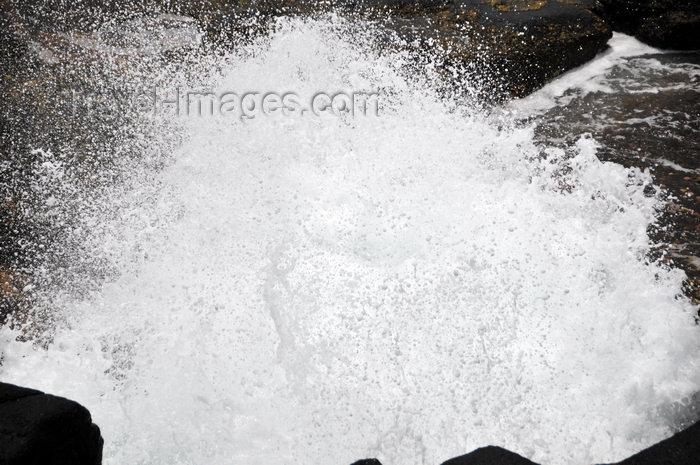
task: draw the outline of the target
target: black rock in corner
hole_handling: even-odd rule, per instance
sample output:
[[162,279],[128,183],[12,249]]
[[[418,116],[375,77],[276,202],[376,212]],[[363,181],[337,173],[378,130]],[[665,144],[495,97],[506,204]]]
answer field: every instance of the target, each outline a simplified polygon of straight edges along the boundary
[[700,421],[669,438],[662,441],[614,465],[696,465],[700,460]]
[[602,7],[601,16],[610,23],[614,30],[633,35],[642,41],[652,46],[671,49],[686,50],[700,49],[700,2],[692,0],[600,0]]
[[[610,465],[698,465],[700,456],[700,421],[688,428],[618,463]],[[515,453],[497,446],[488,446],[476,450],[468,454],[448,460],[441,465],[537,465],[537,464]]]
[[465,455],[453,458],[443,463],[442,465],[538,465],[533,462],[515,453],[500,447],[492,446],[489,446],[477,449],[470,453]]
[[34,390],[5,383],[0,383],[0,465],[101,465],[103,441],[98,427],[92,421],[89,411],[84,407],[73,401]]

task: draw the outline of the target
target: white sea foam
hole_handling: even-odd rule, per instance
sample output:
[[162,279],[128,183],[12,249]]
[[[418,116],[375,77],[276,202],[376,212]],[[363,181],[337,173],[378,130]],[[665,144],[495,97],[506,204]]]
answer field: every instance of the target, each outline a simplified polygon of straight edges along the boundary
[[649,46],[626,34],[615,32],[608,42],[608,48],[591,61],[563,74],[538,91],[526,97],[512,101],[509,106],[514,110],[529,114],[534,112],[545,111],[557,105],[564,105],[572,99],[591,92],[614,92],[605,78],[606,73],[614,67],[623,64],[625,59],[649,54],[655,54],[664,53],[660,50]]
[[694,308],[679,295],[683,273],[644,263],[647,225],[654,219],[655,199],[644,195],[649,175],[596,159],[596,142],[584,136],[568,154],[534,145],[532,128],[492,121],[476,110],[451,111],[421,79],[404,77],[400,56],[375,53],[367,34],[353,34],[340,21],[286,22],[265,47],[227,58],[219,88],[288,88],[301,92],[343,88],[384,90],[379,118],[320,118],[192,119],[180,122],[187,140],[164,171],[143,176],[123,196],[105,201],[123,205],[117,218],[92,217],[101,226],[88,239],[121,273],[84,300],[54,298],[63,319],[48,350],[17,342],[8,328],[1,331],[2,379],[74,398],[89,407],[105,438],[105,464],[128,464],[346,464],[364,456],[377,456],[387,465],[431,464],[488,444],[503,445],[543,463],[613,462],[669,434],[670,426],[658,411],[700,387],[700,332],[693,322]]

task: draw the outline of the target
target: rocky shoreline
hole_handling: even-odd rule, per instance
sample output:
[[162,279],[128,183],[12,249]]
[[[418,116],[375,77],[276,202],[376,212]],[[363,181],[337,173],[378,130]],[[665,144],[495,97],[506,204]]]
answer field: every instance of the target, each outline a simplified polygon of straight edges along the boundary
[[[99,465],[102,461],[103,440],[97,425],[93,424],[88,410],[73,401],[31,389],[0,382],[0,465],[50,464],[73,465]],[[616,464],[618,465],[692,465],[700,454],[700,421],[686,429]],[[486,446],[464,455],[447,460],[441,465],[537,465],[531,461],[514,452],[495,446]],[[351,465],[382,465],[378,459],[363,459]]]
[[[104,2],[88,1],[79,5],[58,0],[19,1],[2,0],[0,26],[5,32],[0,43],[4,76],[0,88],[7,101],[0,113],[2,120],[0,170],[5,181],[0,186],[0,236],[3,245],[0,249],[0,324],[11,316],[23,321],[33,298],[24,290],[36,287],[35,264],[44,261],[61,262],[60,253],[50,253],[52,238],[62,233],[49,223],[26,188],[40,160],[29,152],[35,147],[68,148],[81,159],[77,169],[96,170],[95,164],[107,164],[116,139],[128,148],[136,134],[122,134],[117,128],[126,126],[121,115],[112,115],[99,121],[80,121],[91,126],[77,128],[68,104],[67,88],[101,93],[101,81],[122,82],[121,70],[164,66],[170,59],[182,66],[203,50],[223,50],[235,43],[267,32],[279,15],[317,16],[332,11],[368,21],[374,21],[395,32],[386,36],[385,46],[432,50],[448,83],[451,76],[470,75],[478,99],[489,103],[525,96],[567,70],[585,63],[604,49],[613,29],[626,31],[654,45],[689,49],[697,46],[698,6],[688,1],[582,1],[469,0],[451,1],[365,0],[324,2],[293,0],[283,2],[198,0],[191,2],[149,0]],[[693,194],[699,181],[691,173],[657,173],[657,183],[665,185],[678,201],[669,203],[668,211],[660,223],[667,227],[653,238],[660,243],[674,244],[672,249],[689,251],[680,259],[668,258],[669,262],[684,269],[689,276],[686,294],[696,302],[700,301],[698,258],[693,258],[700,239],[700,217]],[[143,17],[159,28],[158,14],[176,14],[175,25],[190,18],[204,34],[201,41],[184,50],[181,44],[168,51],[104,55],[94,44],[104,42],[105,24],[145,24]],[[695,170],[698,164],[686,154],[683,166]],[[395,34],[403,38],[401,45],[394,42]]]
[[[21,327],[27,339],[43,340],[52,317],[33,305],[33,293],[46,277],[36,276],[38,264],[49,264],[48,269],[61,270],[69,278],[99,269],[100,263],[68,264],[62,252],[51,247],[69,225],[56,225],[42,200],[32,196],[30,185],[43,161],[34,148],[70,149],[76,178],[88,190],[115,180],[108,167],[115,142],[136,154],[141,148],[137,135],[116,115],[76,127],[66,103],[65,89],[80,87],[86,92],[99,92],[99,78],[139,67],[158,67],[175,58],[182,66],[203,50],[227,49],[233,42],[266,33],[279,15],[313,16],[339,10],[348,16],[381,23],[405,40],[396,45],[388,34],[386,46],[438,50],[444,75],[466,73],[479,83],[475,97],[489,105],[528,95],[570,69],[584,64],[604,50],[613,30],[628,33],[655,47],[691,50],[700,44],[700,8],[696,1],[568,0],[473,0],[449,1],[361,0],[337,2],[288,1],[118,1],[114,2],[84,1],[78,6],[58,0],[0,0],[0,66],[3,70],[0,92],[5,98],[0,117],[0,323]],[[646,152],[670,150],[668,157],[682,169],[651,164],[637,157],[637,148],[615,146],[628,131],[624,125],[600,135],[608,144],[599,157],[627,165],[653,169],[654,180],[670,192],[667,210],[649,234],[659,246],[657,257],[687,272],[685,294],[696,304],[700,303],[700,224],[697,146],[672,147],[652,134],[634,136]],[[171,19],[179,28],[182,22],[194,21],[203,35],[201,42],[155,53],[145,51],[140,55],[105,55],[94,44],[107,22],[117,25],[136,20],[137,28],[149,23],[162,28],[163,14],[182,15]],[[102,441],[86,410],[66,400],[0,383],[0,413],[22,411],[27,425],[42,418],[43,411],[66,408],[81,421],[75,432],[91,441],[90,459],[64,463],[100,463],[95,447]],[[628,464],[658,463],[658,458],[677,450],[673,464],[693,463],[686,459],[698,454],[700,427],[697,423],[683,432],[621,463]],[[460,465],[483,463],[533,463],[500,448],[485,448],[443,464]],[[19,447],[18,434],[0,420],[0,450],[12,451]],[[697,108],[697,94],[682,95],[690,117]],[[44,401],[38,411],[20,406],[20,402]],[[60,286],[66,281],[60,276],[51,276],[50,285]],[[6,452],[5,464],[25,463]],[[662,106],[665,101],[651,97],[643,104]],[[73,439],[55,436],[56,442],[67,444]],[[45,326],[25,325],[29,320],[45,322]],[[380,465],[375,459],[355,465]],[[53,435],[38,427],[43,439]],[[625,108],[639,104],[631,97]],[[0,419],[15,418],[1,413]]]

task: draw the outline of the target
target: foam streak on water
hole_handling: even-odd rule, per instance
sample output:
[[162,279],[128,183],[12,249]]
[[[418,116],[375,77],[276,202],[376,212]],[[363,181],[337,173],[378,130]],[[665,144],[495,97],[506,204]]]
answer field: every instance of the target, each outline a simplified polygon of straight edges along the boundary
[[678,296],[683,274],[644,263],[647,225],[653,220],[656,200],[643,194],[649,175],[596,159],[596,142],[583,136],[569,154],[534,146],[532,128],[515,128],[474,111],[450,112],[425,83],[398,72],[400,57],[377,54],[356,35],[350,40],[345,26],[324,22],[290,22],[251,58],[229,57],[218,86],[227,89],[292,89],[300,93],[339,89],[389,89],[391,96],[379,118],[259,118],[252,121],[193,119],[181,122],[187,142],[177,150],[169,167],[113,202],[125,203],[119,219],[95,218],[105,223],[94,240],[97,252],[113,260],[122,273],[85,300],[53,299],[64,318],[48,351],[17,342],[7,328],[0,335],[5,361],[1,378],[71,397],[87,405],[104,434],[106,464],[345,464],[364,456],[376,456],[388,465],[432,464],[487,444],[503,445],[544,463],[599,462],[617,460],[671,432],[657,410],[700,387],[699,339],[691,304]]

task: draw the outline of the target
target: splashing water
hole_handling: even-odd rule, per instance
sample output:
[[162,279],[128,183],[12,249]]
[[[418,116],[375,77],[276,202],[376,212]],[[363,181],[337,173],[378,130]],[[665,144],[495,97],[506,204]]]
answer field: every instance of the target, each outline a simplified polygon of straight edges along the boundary
[[691,394],[700,384],[698,327],[693,324],[693,306],[678,296],[683,273],[646,263],[647,225],[654,220],[657,199],[648,195],[649,174],[597,160],[595,140],[583,136],[569,152],[535,145],[532,127],[520,127],[467,107],[458,109],[441,99],[428,82],[401,72],[403,55],[376,52],[368,38],[333,21],[287,21],[262,47],[225,58],[218,89],[292,89],[301,93],[341,89],[386,89],[378,118],[268,117],[252,119],[191,118],[177,122],[184,140],[165,170],[136,176],[121,196],[106,198],[121,214],[100,216],[93,207],[90,220],[100,226],[84,239],[120,273],[85,298],[48,297],[61,317],[47,351],[16,340],[9,328],[0,332],[4,361],[1,378],[74,398],[88,407],[104,433],[106,464],[345,464],[364,456],[376,456],[388,465],[432,464],[488,444],[498,444],[545,463],[579,463],[617,460],[669,434],[672,426],[659,412],[662,407]]

